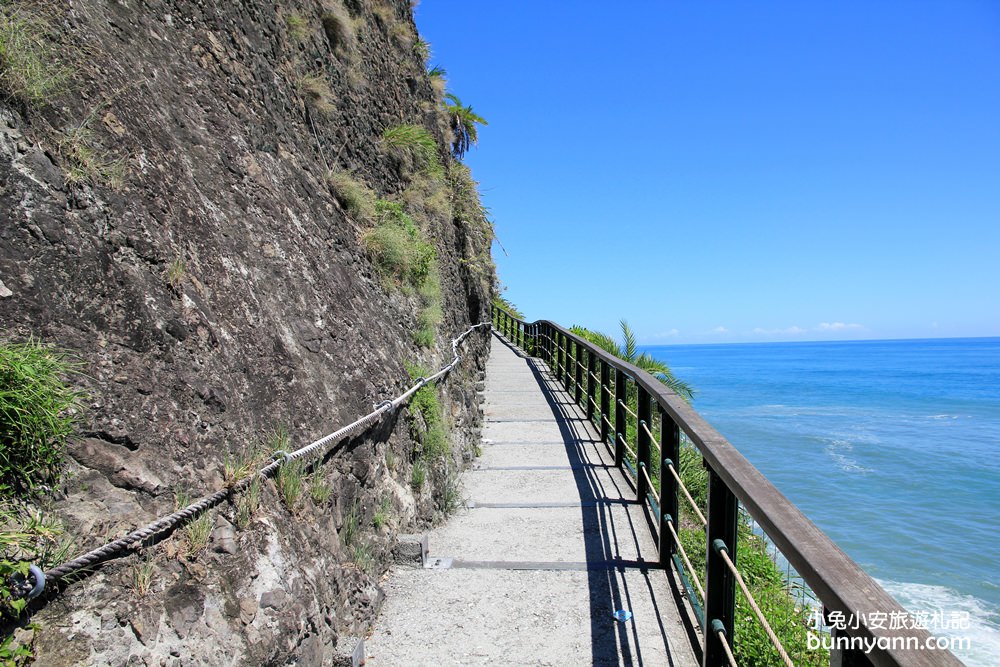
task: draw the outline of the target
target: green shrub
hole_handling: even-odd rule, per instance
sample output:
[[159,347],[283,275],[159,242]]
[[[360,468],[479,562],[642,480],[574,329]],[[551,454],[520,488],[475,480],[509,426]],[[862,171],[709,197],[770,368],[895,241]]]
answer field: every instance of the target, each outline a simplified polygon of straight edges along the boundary
[[442,299],[440,277],[435,266],[418,291],[420,297],[422,308],[418,317],[417,327],[414,333],[414,339],[417,344],[426,348],[431,348],[434,344],[438,328],[443,318]]
[[418,460],[414,463],[411,475],[411,486],[414,490],[418,490],[422,487],[426,480],[426,467],[422,460]]
[[443,176],[444,170],[439,153],[439,148],[437,142],[427,129],[421,126],[410,124],[404,124],[388,128],[383,133],[383,142],[393,154],[400,158],[404,166],[404,171],[415,169],[438,177]]
[[377,266],[383,274],[395,280],[398,284],[419,288],[435,268],[436,260],[436,250],[425,238],[410,216],[403,213],[402,205],[384,200],[378,200],[375,205],[377,225],[363,235],[363,240],[374,258]]
[[63,352],[35,341],[24,343],[0,343],[0,496],[31,490],[38,485],[57,479],[62,465],[65,442],[74,432],[83,394],[65,383],[66,376],[78,371],[78,365]]
[[[767,540],[752,532],[748,517],[741,513],[738,531],[737,565],[752,594],[785,648],[799,665],[829,665],[829,654],[824,650],[808,649],[807,638],[811,608],[806,604],[798,604],[794,590],[794,582],[789,581],[769,553]],[[736,599],[734,653],[740,666],[762,667],[780,663],[780,658],[742,592],[737,590]],[[700,581],[705,583],[705,534],[701,524],[693,515],[686,500],[679,500],[681,511],[679,536]],[[680,451],[679,474],[695,501],[703,511],[707,504],[707,472],[701,462],[701,455],[695,448],[685,444]]]
[[426,63],[429,59],[431,55],[431,51],[430,44],[423,39],[417,38],[414,43],[413,48],[414,55],[423,63]]
[[361,571],[369,575],[374,573],[376,562],[373,550],[370,544],[364,542],[360,542],[352,547],[351,552],[351,556],[352,560]]
[[49,28],[48,21],[40,14],[13,3],[0,3],[0,89],[5,97],[16,99],[27,105],[37,105],[50,102],[51,98],[64,90],[70,72],[58,62],[56,46],[46,35]]
[[[20,501],[0,498],[0,623],[10,628],[10,623],[22,615],[27,606],[28,600],[21,598],[13,583],[17,580],[24,580],[28,575],[29,564],[33,563],[45,570],[65,561],[72,546],[72,541],[64,538],[61,523]],[[13,634],[7,632],[0,640],[0,665],[32,665],[33,651],[31,644],[18,644]]]
[[[443,418],[443,409],[439,400],[437,386],[430,384],[426,384],[414,393],[410,402],[410,410],[420,415],[421,419],[411,421],[411,437],[421,444],[421,450],[420,457],[424,459],[435,459],[442,458],[449,454],[451,449],[446,425]],[[405,364],[406,369],[411,378],[415,380],[420,377],[426,377],[431,374],[426,368],[415,364]]]
[[376,215],[376,194],[362,182],[345,172],[339,171],[332,171],[327,174],[327,180],[333,191],[336,198],[347,211],[351,215],[361,224],[369,225],[374,222]]

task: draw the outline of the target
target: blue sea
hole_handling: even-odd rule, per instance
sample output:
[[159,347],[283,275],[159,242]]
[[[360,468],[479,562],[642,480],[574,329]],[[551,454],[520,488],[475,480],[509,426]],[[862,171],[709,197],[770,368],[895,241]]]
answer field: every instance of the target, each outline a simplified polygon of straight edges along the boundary
[[931,630],[934,634],[970,637],[972,649],[955,652],[969,665],[995,665],[1000,649],[1000,364],[1000,338],[665,346],[647,346],[642,349],[669,364],[676,375],[696,387],[695,408],[806,514],[910,611],[969,613],[971,629]]

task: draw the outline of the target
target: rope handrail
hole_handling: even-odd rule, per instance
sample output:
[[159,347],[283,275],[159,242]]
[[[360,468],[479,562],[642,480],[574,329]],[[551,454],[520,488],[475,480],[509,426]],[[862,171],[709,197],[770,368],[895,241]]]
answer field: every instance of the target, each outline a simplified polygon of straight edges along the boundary
[[653,435],[650,430],[646,424],[644,420],[639,422],[640,427],[644,430],[649,437],[652,444],[656,446],[657,450],[661,449],[658,441]]
[[688,576],[697,589],[700,597],[700,601],[704,602],[705,598],[705,592],[686,552],[676,531],[672,517],[668,518],[665,522],[673,538],[678,550],[687,569]]
[[689,491],[671,462],[667,467],[671,474],[682,491],[691,507],[701,522],[703,526],[707,526],[707,520],[706,518],[691,495]]
[[729,556],[727,546],[720,540],[715,540],[712,546],[721,557],[735,578],[745,597],[758,619],[772,644],[778,652],[787,667],[795,667],[780,641],[768,622],[753,596],[750,592],[742,576]]
[[388,412],[393,411],[406,402],[423,386],[435,382],[450,373],[462,358],[457,348],[473,331],[484,326],[491,326],[489,322],[483,322],[472,326],[451,342],[454,356],[450,363],[428,378],[419,378],[414,385],[392,400],[382,402],[371,412],[352,423],[333,432],[293,452],[284,454],[267,465],[229,487],[221,489],[147,525],[78,557],[50,569],[43,574],[46,580],[57,580],[120,555],[131,546],[171,529],[213,507],[232,495],[246,489],[256,477],[266,479],[274,476],[281,467],[290,461],[312,456],[325,446],[339,442],[351,435],[366,429]]
[[639,463],[639,468],[641,473],[644,477],[648,485],[648,492],[654,496],[658,506],[660,503],[660,494],[656,492],[655,488],[647,470],[647,466],[643,463]]
[[713,621],[712,626],[715,631],[717,636],[719,639],[727,658],[727,661],[731,667],[738,667],[738,664],[733,653],[728,641],[725,630],[721,623]]
[[628,443],[625,439],[623,435],[619,432],[620,433],[616,433],[617,438],[620,439],[625,450],[631,455],[633,459],[637,458],[635,451],[630,447]]
[[617,399],[617,404],[622,406],[625,411],[637,419],[638,419],[638,415],[628,407],[628,405],[624,403],[621,399]]

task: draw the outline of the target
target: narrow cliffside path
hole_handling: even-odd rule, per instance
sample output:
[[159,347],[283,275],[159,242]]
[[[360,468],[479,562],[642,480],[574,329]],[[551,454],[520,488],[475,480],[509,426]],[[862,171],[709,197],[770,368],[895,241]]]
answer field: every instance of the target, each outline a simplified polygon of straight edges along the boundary
[[[397,568],[387,583],[387,601],[367,645],[367,665],[695,665],[696,661],[666,573],[656,567],[654,546],[643,507],[635,502],[634,489],[613,465],[613,458],[575,405],[539,361],[521,356],[495,336],[487,369],[482,455],[464,478],[464,507],[449,522],[430,533],[427,562],[424,568]],[[614,619],[616,610],[631,611],[632,619],[622,622]]]

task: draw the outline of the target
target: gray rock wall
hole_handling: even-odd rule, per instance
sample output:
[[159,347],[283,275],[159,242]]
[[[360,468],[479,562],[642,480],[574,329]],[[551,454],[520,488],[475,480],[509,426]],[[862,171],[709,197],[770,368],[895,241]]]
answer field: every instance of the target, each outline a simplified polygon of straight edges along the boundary
[[[450,338],[487,315],[492,285],[489,240],[460,216],[427,230],[438,250],[445,313],[435,349],[419,350],[411,338],[420,304],[379,277],[359,238],[363,227],[344,212],[324,179],[329,166],[351,171],[385,197],[402,191],[407,180],[380,142],[383,129],[404,122],[425,125],[445,144],[434,94],[414,47],[416,35],[407,3],[357,0],[293,3],[77,0],[47,5],[50,35],[73,73],[64,91],[33,109],[10,97],[0,107],[0,339],[39,338],[78,353],[85,373],[76,380],[89,394],[82,436],[70,444],[67,476],[53,507],[81,553],[173,509],[179,490],[196,497],[222,486],[224,455],[284,427],[294,448],[352,421],[409,384],[402,362],[410,360],[435,368],[451,359]],[[245,530],[236,529],[231,505],[212,511],[212,535],[204,551],[186,555],[180,533],[53,593],[33,618],[43,627],[33,639],[40,664],[324,664],[354,648],[350,636],[363,634],[381,600],[378,584],[396,531],[410,532],[438,516],[451,464],[432,465],[427,484],[415,493],[410,484],[414,448],[405,411],[372,434],[338,446],[320,471],[334,492],[327,502],[303,501],[290,513],[266,484],[261,507]],[[466,357],[442,390],[458,462],[471,451],[479,421],[475,384],[488,344],[484,335],[466,341]],[[352,512],[375,564],[360,568],[342,533]],[[303,76],[318,76],[330,86],[329,107],[321,110],[302,90]],[[319,16],[331,10],[350,20],[350,40],[324,29]],[[138,591],[134,579],[145,558],[152,563],[149,591]],[[291,13],[305,20],[305,31],[293,31]],[[389,521],[373,527],[375,512],[389,513]]]

